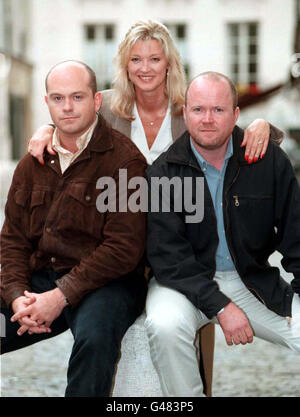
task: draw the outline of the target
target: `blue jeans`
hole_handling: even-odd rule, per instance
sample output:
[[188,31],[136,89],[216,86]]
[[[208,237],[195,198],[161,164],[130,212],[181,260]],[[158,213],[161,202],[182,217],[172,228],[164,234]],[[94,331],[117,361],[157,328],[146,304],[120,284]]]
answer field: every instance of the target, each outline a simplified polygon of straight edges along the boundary
[[[52,333],[30,335],[26,333],[21,336],[17,336],[18,323],[13,323],[9,320],[13,314],[12,309],[1,305],[1,313],[5,316],[6,330],[6,336],[1,338],[1,354],[19,349],[57,335],[70,328],[74,337],[74,342],[69,362],[67,378],[67,386],[65,394],[68,397],[101,397],[110,395],[115,367],[119,357],[121,341],[126,331],[143,311],[146,294],[146,282],[142,276],[131,276],[117,279],[85,296],[75,308],[66,307],[58,318],[51,325]],[[31,288],[33,292],[40,293],[56,288],[55,281],[67,272],[58,273],[52,270],[42,270],[32,275]]]

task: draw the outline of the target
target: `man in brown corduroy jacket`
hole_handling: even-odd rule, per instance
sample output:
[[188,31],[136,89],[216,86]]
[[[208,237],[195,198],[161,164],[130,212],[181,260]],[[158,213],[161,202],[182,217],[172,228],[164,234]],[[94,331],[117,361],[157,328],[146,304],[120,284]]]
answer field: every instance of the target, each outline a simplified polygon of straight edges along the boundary
[[74,344],[69,363],[66,396],[109,396],[115,365],[118,358],[121,339],[129,327],[143,310],[146,290],[146,283],[141,272],[146,233],[146,213],[112,210],[106,212],[97,210],[96,204],[101,191],[97,186],[99,178],[111,178],[116,187],[116,200],[118,204],[119,170],[126,170],[127,183],[134,177],[145,176],[146,160],[131,141],[123,135],[109,127],[101,116],[97,114],[101,104],[101,93],[97,91],[95,74],[87,65],[75,61],[68,61],[55,65],[46,77],[46,102],[56,128],[53,140],[56,155],[46,154],[44,167],[32,156],[26,155],[17,166],[8,196],[5,212],[5,220],[1,234],[1,312],[6,318],[6,337],[1,338],[1,354],[12,351],[56,335],[70,328],[74,337]]

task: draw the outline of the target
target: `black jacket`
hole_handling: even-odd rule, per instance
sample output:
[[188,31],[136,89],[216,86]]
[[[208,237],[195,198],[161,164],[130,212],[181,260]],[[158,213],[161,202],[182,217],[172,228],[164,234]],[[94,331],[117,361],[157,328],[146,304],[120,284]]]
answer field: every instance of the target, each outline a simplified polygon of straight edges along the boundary
[[[244,134],[243,130],[236,126],[233,132],[233,155],[229,160],[224,180],[223,199],[223,212],[226,237],[230,252],[238,273],[249,290],[271,310],[282,316],[291,316],[291,303],[294,292],[300,294],[300,189],[292,167],[285,153],[270,141],[265,157],[250,165],[244,160],[244,148],[240,147]],[[214,207],[206,180],[204,180],[204,219],[197,223],[186,223],[186,216],[191,214],[185,210],[183,201],[183,212],[174,212],[174,194],[170,194],[171,212],[150,210],[148,216],[148,233],[147,254],[155,276],[161,284],[175,289],[186,295],[189,300],[210,319],[222,308],[230,302],[229,298],[219,290],[218,284],[213,279],[216,268],[215,256],[218,244],[217,223]],[[147,169],[148,180],[151,192],[156,191],[151,183],[154,177],[181,178],[193,177],[192,198],[195,199],[195,179],[204,176],[190,147],[189,133],[185,132],[178,140]],[[280,276],[279,269],[269,265],[268,258],[277,249],[283,256],[282,264],[286,271],[294,273],[294,278],[290,285]],[[184,181],[182,195],[184,197]]]

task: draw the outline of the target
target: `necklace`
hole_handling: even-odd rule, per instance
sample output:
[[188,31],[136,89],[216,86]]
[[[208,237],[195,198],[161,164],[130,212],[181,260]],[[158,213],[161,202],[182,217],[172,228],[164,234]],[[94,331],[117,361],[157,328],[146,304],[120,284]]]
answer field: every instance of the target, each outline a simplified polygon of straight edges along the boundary
[[140,116],[144,124],[145,123],[147,125],[153,126],[157,121],[165,117],[167,109],[165,109],[163,113],[163,114],[160,115],[153,120],[148,121],[146,120],[145,120],[144,116]]
[[152,121],[147,122],[149,121],[144,121],[144,123],[149,124],[147,125],[153,126],[156,121],[161,118],[165,116],[159,116],[159,117]]

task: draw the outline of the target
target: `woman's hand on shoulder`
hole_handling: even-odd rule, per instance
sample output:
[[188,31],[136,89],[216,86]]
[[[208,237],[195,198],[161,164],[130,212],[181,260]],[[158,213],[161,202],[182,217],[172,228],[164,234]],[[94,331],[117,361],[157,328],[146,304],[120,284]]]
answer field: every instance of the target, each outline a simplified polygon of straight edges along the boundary
[[241,146],[246,146],[245,153],[245,158],[248,162],[250,164],[257,161],[259,158],[263,158],[266,152],[268,146],[270,135],[270,126],[268,122],[262,119],[256,119],[251,123],[245,131],[244,136],[243,142],[242,142]]
[[43,125],[36,130],[30,140],[28,146],[28,152],[39,161],[41,165],[44,165],[44,161],[43,156],[45,148],[46,148],[48,153],[55,155],[56,153],[52,147],[52,139],[54,131],[54,127],[50,125]]

